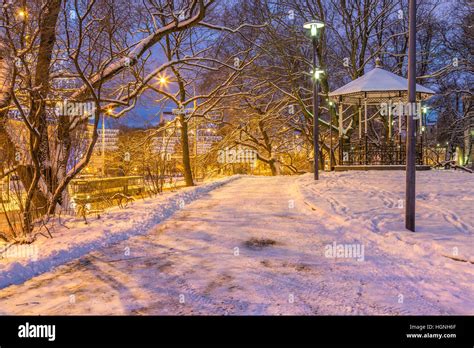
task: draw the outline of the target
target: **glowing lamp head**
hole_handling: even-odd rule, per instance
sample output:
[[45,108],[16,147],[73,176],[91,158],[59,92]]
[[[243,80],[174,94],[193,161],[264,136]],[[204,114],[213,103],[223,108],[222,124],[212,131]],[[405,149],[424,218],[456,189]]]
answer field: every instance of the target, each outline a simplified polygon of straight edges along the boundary
[[316,78],[314,79],[319,80],[321,75],[324,74],[324,70],[316,69],[315,71],[311,71],[311,74]]
[[312,20],[314,21],[306,22],[303,26],[303,28],[311,30],[310,31],[310,33],[312,37],[316,36],[317,34],[317,30],[324,27],[325,26],[323,22],[316,20]]
[[168,82],[167,78],[165,76],[161,76],[159,79],[159,83],[162,85],[166,85]]

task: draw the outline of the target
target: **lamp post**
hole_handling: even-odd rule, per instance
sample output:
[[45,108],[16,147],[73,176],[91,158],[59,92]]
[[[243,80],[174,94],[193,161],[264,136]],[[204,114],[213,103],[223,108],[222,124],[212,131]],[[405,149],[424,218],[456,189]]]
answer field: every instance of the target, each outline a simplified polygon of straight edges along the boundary
[[415,134],[416,130],[414,117],[415,109],[413,106],[416,104],[416,0],[409,0],[409,37],[408,60],[408,102],[411,107],[409,108],[410,112],[407,118],[407,126],[406,159],[406,190],[405,225],[407,229],[413,232],[415,231],[415,211],[416,189],[415,190],[416,179],[415,146],[416,141]]
[[319,87],[318,83],[320,75],[325,72],[319,69],[319,65],[317,61],[317,33],[319,29],[324,27],[324,23],[320,21],[314,20],[304,24],[303,27],[310,30],[310,34],[312,39],[313,51],[313,69],[312,73],[314,74],[313,93],[313,135],[314,161],[314,180],[319,180],[319,144],[318,140],[319,136],[319,117],[318,113],[319,105]]

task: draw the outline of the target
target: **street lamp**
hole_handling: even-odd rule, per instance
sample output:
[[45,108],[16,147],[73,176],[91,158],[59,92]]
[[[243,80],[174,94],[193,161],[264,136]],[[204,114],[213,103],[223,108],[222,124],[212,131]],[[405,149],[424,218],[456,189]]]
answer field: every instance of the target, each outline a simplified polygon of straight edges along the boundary
[[317,69],[313,72],[312,72],[314,75],[315,80],[319,80],[321,75],[324,74],[324,71],[319,69]]
[[165,76],[161,76],[159,79],[159,82],[161,85],[165,85],[166,86],[168,82],[168,80]]
[[324,27],[326,25],[322,22],[317,20],[313,20],[313,21],[306,22],[303,26],[304,29],[310,29],[310,32],[312,37],[317,36],[317,29],[320,29]]
[[26,10],[22,9],[19,9],[17,13],[18,17],[22,20],[26,19],[27,18],[27,14]]
[[[407,130],[406,153],[406,190],[405,223],[405,228],[415,233],[416,177],[415,149],[416,143],[415,134],[416,132],[414,116],[412,106],[410,113],[407,118]],[[413,106],[416,102],[416,0],[409,0],[408,47],[408,103]]]
[[105,176],[105,123],[106,115],[113,115],[113,109],[112,107],[108,107],[103,115],[102,120],[102,130],[101,139],[102,145],[101,143],[102,155],[102,174],[104,178]]
[[313,130],[314,166],[314,180],[319,180],[319,144],[318,140],[319,136],[319,117],[318,113],[319,105],[319,87],[318,82],[321,75],[325,72],[319,69],[319,65],[317,61],[317,37],[318,29],[324,28],[324,23],[320,21],[314,20],[304,24],[302,28],[310,30],[310,34],[312,39],[313,51],[313,70],[312,75],[314,75],[313,92]]

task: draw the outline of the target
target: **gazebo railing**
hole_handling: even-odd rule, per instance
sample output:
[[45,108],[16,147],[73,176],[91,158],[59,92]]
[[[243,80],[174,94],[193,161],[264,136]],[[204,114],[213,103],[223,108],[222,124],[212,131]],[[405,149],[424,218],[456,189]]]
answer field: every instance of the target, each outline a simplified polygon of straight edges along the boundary
[[[371,144],[372,143],[367,144],[363,141],[358,142],[354,142],[343,145],[340,155],[340,161],[341,165],[406,165],[406,150],[405,152],[406,145],[404,142],[379,145]],[[419,165],[423,164],[422,144],[416,144],[416,164]]]

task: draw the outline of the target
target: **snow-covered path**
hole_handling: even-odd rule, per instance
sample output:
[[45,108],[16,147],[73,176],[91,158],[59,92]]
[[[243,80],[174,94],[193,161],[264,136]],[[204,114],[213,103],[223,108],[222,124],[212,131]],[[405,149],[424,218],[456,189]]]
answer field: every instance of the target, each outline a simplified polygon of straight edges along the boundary
[[[209,193],[179,211],[145,235],[137,236],[92,253],[21,284],[0,290],[0,312],[6,314],[304,314],[474,314],[474,267],[472,263],[452,260],[444,248],[456,247],[456,255],[469,259],[472,255],[472,202],[457,209],[454,205],[445,211],[436,203],[437,196],[423,195],[423,177],[420,181],[420,224],[426,219],[423,231],[416,235],[402,231],[401,211],[396,207],[402,188],[386,184],[403,180],[402,173],[378,175],[379,183],[363,187],[363,179],[372,174],[360,173],[350,175],[334,173],[323,176],[321,182],[315,184],[309,175],[298,177],[243,177]],[[328,247],[333,245],[358,248],[363,254],[341,257],[328,257]],[[474,193],[473,182],[460,181],[467,189],[467,201]],[[426,238],[432,232],[438,236],[438,244],[428,243]]]

